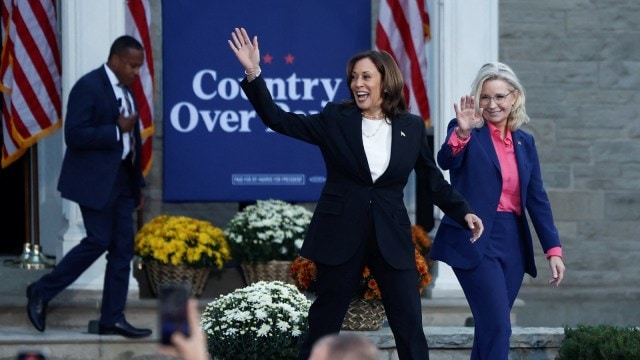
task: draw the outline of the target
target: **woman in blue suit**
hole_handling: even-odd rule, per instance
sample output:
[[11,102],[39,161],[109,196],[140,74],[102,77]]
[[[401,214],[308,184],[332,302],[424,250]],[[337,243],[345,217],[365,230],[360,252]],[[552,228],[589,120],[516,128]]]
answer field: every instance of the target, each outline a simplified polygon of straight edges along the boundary
[[347,82],[351,91],[351,99],[341,104],[329,103],[320,113],[308,116],[284,111],[273,101],[259,67],[260,58],[257,37],[251,40],[244,29],[235,29],[229,44],[248,75],[241,83],[243,90],[263,122],[274,131],[319,146],[327,169],[326,180],[300,253],[317,264],[316,298],[309,312],[309,331],[299,354],[299,359],[307,359],[313,344],[322,336],[338,332],[365,265],[369,266],[382,291],[382,299],[400,359],[428,359],[428,348],[421,321],[421,307],[409,217],[403,201],[403,191],[412,170],[419,167],[429,178],[424,185],[430,190],[434,203],[442,209],[463,229],[470,229],[468,238],[477,239],[482,233],[482,223],[460,195],[444,179],[427,144],[426,130],[421,118],[408,113],[403,93],[404,83],[399,69],[389,54],[376,51],[363,52],[354,56],[347,64]]
[[558,232],[554,224],[549,200],[543,185],[534,138],[519,128],[529,121],[525,108],[525,92],[512,69],[501,63],[487,63],[480,69],[472,86],[472,96],[461,97],[460,106],[454,104],[456,118],[449,123],[447,139],[437,154],[437,161],[441,168],[450,171],[451,183],[467,200],[483,221],[485,228],[484,234],[473,243],[468,242],[469,232],[448,216],[444,217],[437,232],[431,254],[433,259],[445,262],[452,267],[464,291],[474,317],[475,333],[471,359],[495,360],[508,359],[511,330],[510,311],[519,291],[525,272],[536,277],[532,238],[526,213],[534,227],[550,265],[552,277],[549,283],[557,286],[561,283],[565,271]]

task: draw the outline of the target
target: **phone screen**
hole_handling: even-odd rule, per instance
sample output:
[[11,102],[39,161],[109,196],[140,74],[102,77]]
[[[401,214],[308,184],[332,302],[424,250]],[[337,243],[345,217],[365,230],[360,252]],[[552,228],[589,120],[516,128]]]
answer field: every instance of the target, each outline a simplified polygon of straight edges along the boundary
[[161,343],[167,345],[172,345],[171,341],[171,337],[174,332],[179,331],[188,337],[190,334],[187,313],[187,304],[190,294],[189,288],[185,285],[164,285],[159,288],[159,316],[160,338]]

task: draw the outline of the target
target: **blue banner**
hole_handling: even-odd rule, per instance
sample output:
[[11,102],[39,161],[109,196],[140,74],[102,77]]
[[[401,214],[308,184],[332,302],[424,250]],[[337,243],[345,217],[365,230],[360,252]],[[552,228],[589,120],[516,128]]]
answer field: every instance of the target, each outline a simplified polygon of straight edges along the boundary
[[259,199],[275,198],[287,201],[316,201],[325,182],[325,167],[317,147],[277,134],[264,126],[247,100],[239,85],[244,76],[243,69],[227,43],[235,27],[245,27],[251,36],[258,35],[262,73],[276,102],[285,110],[308,114],[319,112],[327,102],[339,102],[349,97],[349,88],[345,81],[346,63],[353,54],[371,48],[371,4],[369,0],[350,1],[338,0],[311,1],[279,0],[262,1],[254,0],[215,1],[207,0],[164,0],[162,9],[163,53],[162,57],[163,109],[163,186],[164,202],[251,201]]

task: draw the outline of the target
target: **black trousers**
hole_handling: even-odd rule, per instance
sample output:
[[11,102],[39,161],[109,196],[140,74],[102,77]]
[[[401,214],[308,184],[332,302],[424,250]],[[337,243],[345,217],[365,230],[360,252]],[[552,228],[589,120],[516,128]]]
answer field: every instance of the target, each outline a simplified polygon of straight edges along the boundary
[[312,348],[316,341],[325,335],[339,333],[342,322],[359,281],[364,267],[368,265],[381,290],[387,318],[395,339],[398,356],[401,360],[417,359],[421,360],[429,359],[428,347],[422,323],[421,302],[418,286],[418,270],[396,269],[387,264],[380,252],[375,235],[373,223],[370,219],[366,225],[370,230],[370,234],[350,260],[343,264],[335,266],[329,266],[317,263],[316,298],[309,311],[309,331],[299,353],[298,360],[308,360]]

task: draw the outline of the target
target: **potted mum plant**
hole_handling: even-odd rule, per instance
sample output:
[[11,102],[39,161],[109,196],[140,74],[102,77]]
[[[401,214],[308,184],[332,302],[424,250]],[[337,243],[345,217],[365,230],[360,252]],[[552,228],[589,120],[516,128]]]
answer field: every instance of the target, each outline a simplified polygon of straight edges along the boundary
[[312,216],[311,212],[302,206],[288,203],[280,200],[270,199],[268,200],[259,200],[254,204],[248,206],[234,215],[225,228],[225,233],[227,237],[233,258],[238,259],[244,273],[247,284],[262,280],[277,280],[292,283],[289,273],[290,263],[298,254],[304,240],[305,235]]
[[[376,281],[371,273],[369,268],[365,267],[351,303],[342,325],[343,330],[376,330],[380,328],[385,318],[383,306],[381,300],[383,295],[380,290]],[[427,233],[421,226],[415,225],[412,228],[412,237],[415,247],[416,266],[419,274],[418,279],[418,291],[422,293],[431,280],[427,258],[431,243]],[[315,281],[317,272],[315,263],[311,260],[298,256],[292,263],[290,269],[290,274],[296,287],[301,291],[315,293]]]
[[223,230],[206,221],[183,216],[160,215],[154,218],[143,226],[136,234],[134,248],[135,254],[143,260],[153,293],[157,296],[159,287],[164,284],[173,283],[187,283],[191,288],[194,295],[201,295],[211,269],[221,270],[226,262],[231,259],[230,250]]
[[221,360],[236,359],[296,359],[298,350],[304,338],[307,327],[307,317],[310,301],[292,285],[279,281],[260,281],[243,288],[238,289],[228,294],[222,295],[208,304],[202,313],[201,326],[207,337],[208,349],[212,358]]

